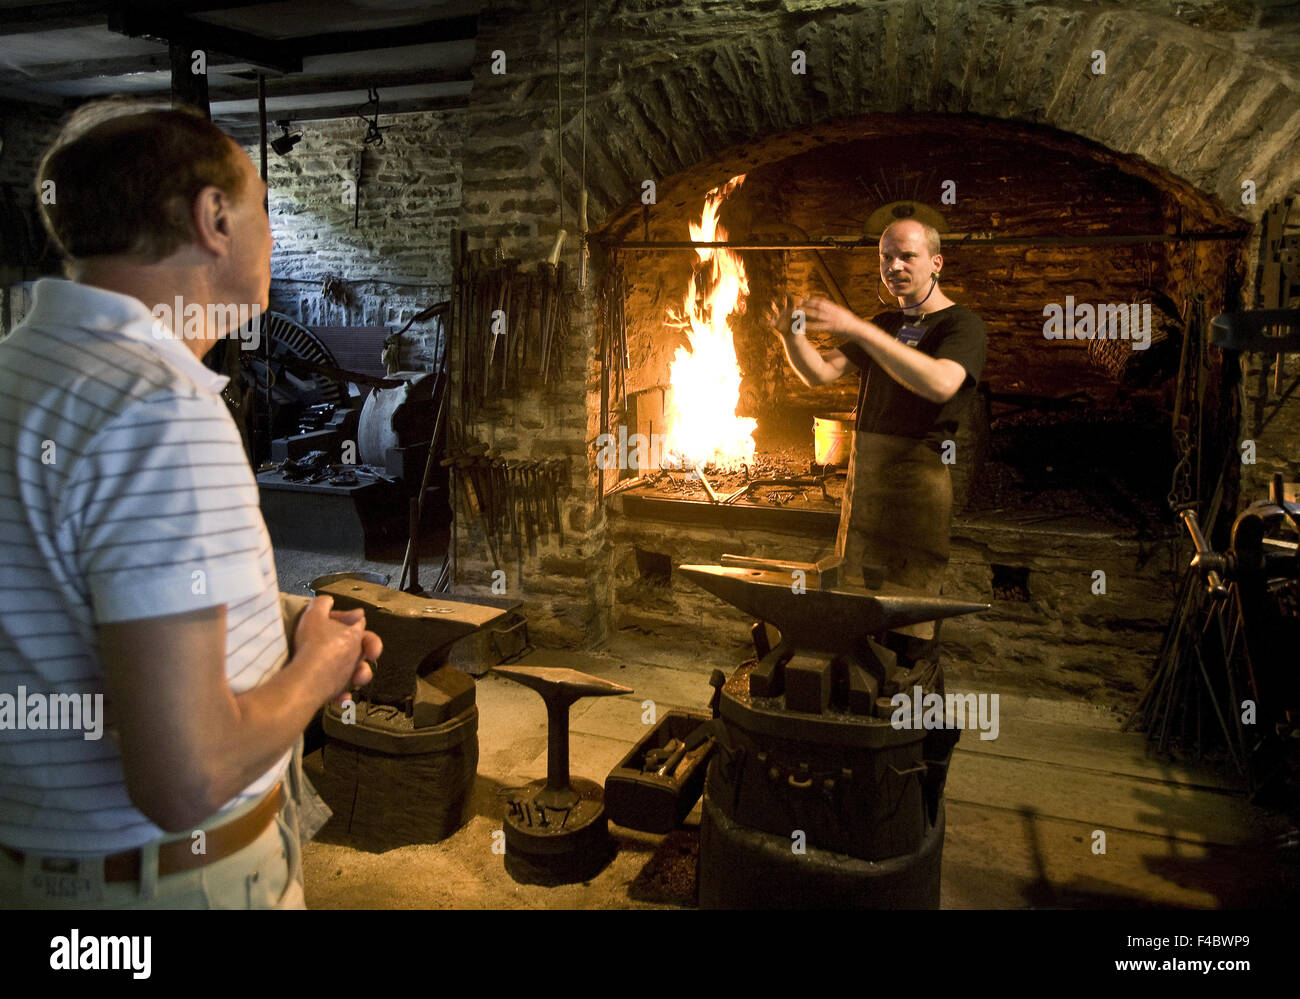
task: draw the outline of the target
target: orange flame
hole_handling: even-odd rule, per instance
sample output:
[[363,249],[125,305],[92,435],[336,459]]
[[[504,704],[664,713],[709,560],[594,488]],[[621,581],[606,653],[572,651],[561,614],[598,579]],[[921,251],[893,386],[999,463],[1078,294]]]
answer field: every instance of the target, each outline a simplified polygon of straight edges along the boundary
[[[729,471],[753,464],[755,446],[752,436],[757,420],[735,416],[735,409],[739,399],[741,376],[734,349],[730,317],[743,311],[749,289],[744,264],[736,254],[726,249],[696,248],[700,263],[694,268],[686,293],[684,314],[669,316],[668,324],[685,331],[689,345],[677,348],[670,370],[666,450],[679,464],[700,467],[710,465]],[[746,175],[740,175],[707,193],[700,223],[688,225],[692,242],[726,242],[727,232],[718,223],[718,212],[725,198],[743,183]]]

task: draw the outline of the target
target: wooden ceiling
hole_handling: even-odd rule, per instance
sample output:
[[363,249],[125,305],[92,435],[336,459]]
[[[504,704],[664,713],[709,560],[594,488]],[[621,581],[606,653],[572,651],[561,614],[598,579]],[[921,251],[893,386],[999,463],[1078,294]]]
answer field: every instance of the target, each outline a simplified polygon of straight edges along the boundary
[[0,101],[60,109],[106,94],[126,94],[167,102],[171,92],[170,46],[206,52],[208,92],[213,120],[237,138],[257,134],[257,77],[266,76],[267,118],[298,121],[352,116],[366,103],[369,87],[378,89],[383,114],[466,106],[472,81],[471,70],[480,0],[306,0],[275,3],[189,0],[48,0],[44,2],[0,1]]

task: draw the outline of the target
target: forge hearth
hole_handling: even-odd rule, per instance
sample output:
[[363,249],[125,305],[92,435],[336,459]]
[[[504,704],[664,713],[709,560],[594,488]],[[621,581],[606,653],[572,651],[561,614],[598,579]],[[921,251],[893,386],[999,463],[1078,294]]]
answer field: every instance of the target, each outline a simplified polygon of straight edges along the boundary
[[[1174,177],[1052,130],[957,116],[927,120],[881,115],[783,143],[777,156],[748,171],[718,209],[718,229],[728,234],[748,284],[729,320],[741,379],[735,414],[756,420],[754,474],[808,474],[814,416],[853,409],[857,391],[856,369],[830,386],[809,389],[796,379],[763,319],[769,304],[809,294],[837,298],[862,317],[889,310],[878,282],[874,236],[884,221],[911,215],[942,218],[945,292],[983,317],[989,332],[989,355],[977,400],[959,426],[952,469],[959,511],[1073,514],[1149,535],[1162,517],[1176,460],[1169,432],[1185,315],[1173,302],[1208,271],[1216,280],[1194,288],[1211,312],[1229,297],[1238,279],[1238,223]],[[614,218],[599,244],[616,250],[626,286],[626,370],[609,406],[610,433],[665,435],[673,419],[672,369],[689,345],[674,317],[683,288],[700,297],[708,292],[697,254],[682,237],[707,199],[671,186],[653,210]],[[1058,339],[1050,325],[1064,317],[1118,315],[1138,320],[1130,339]],[[706,489],[672,469],[636,491],[658,498],[707,499]],[[720,495],[743,484],[720,468]],[[837,345],[836,337],[809,335],[821,351]],[[1172,228],[1188,232],[1187,238],[1149,238]],[[604,483],[625,489],[633,469]],[[806,502],[798,493],[774,501],[784,505]]]
[[[602,234],[619,292],[621,366],[612,377],[600,416],[615,442],[643,434],[648,452],[601,473],[613,552],[614,624],[687,640],[743,644],[744,625],[671,575],[645,572],[649,564],[716,561],[726,554],[816,561],[834,553],[844,472],[816,483],[742,490],[751,479],[816,479],[814,417],[853,409],[859,384],[856,371],[825,387],[807,388],[795,377],[764,319],[769,305],[793,296],[839,297],[860,317],[884,312],[873,228],[889,218],[936,213],[943,220],[944,292],[985,319],[990,345],[982,379],[955,438],[953,552],[944,593],[973,600],[990,599],[998,574],[1022,580],[1017,601],[1001,601],[981,621],[955,622],[945,633],[946,655],[962,681],[1007,683],[1037,692],[1043,676],[1081,696],[1135,697],[1158,643],[1178,561],[1168,502],[1181,491],[1209,495],[1235,445],[1232,400],[1221,389],[1221,360],[1202,333],[1209,316],[1233,298],[1240,276],[1240,223],[1174,176],[1052,130],[960,116],[922,121],[897,115],[860,119],[759,146],[771,157],[750,168],[720,210],[719,223],[744,268],[749,293],[729,320],[741,383],[735,413],[756,420],[754,461],[744,469],[662,467],[653,444],[671,422],[671,369],[686,340],[671,319],[684,288],[698,288],[699,253],[681,236],[719,180],[702,173],[661,184],[658,206],[613,218]],[[1173,430],[1198,382],[1204,397],[1200,451],[1193,456]],[[1095,338],[1097,317],[1121,313],[1137,320],[1127,340]],[[1057,338],[1063,318],[1090,315],[1093,340]],[[808,334],[822,352],[838,345],[835,337]],[[944,180],[959,177],[955,200],[944,200]],[[1109,581],[1109,591],[1090,590],[1099,570]]]
[[[975,600],[990,598],[998,572],[1023,580],[1019,601],[1002,603],[982,621],[953,623],[945,643],[957,675],[967,681],[995,680],[1035,688],[1037,671],[1050,668],[1076,694],[1130,695],[1138,691],[1169,597],[1177,534],[1166,515],[1177,469],[1189,467],[1170,429],[1189,361],[1203,366],[1207,413],[1231,403],[1217,393],[1217,358],[1197,336],[1206,316],[1231,297],[1238,274],[1236,222],[1177,179],[1052,131],[956,117],[936,126],[890,116],[855,122],[749,170],[718,216],[745,268],[749,296],[729,319],[741,382],[735,413],[756,419],[754,462],[742,469],[658,467],[655,447],[603,475],[613,545],[615,624],[670,636],[707,634],[715,643],[743,642],[743,626],[670,576],[643,573],[650,562],[714,562],[726,554],[818,560],[834,552],[844,473],[807,485],[741,491],[751,479],[813,479],[827,471],[815,464],[814,417],[854,408],[857,372],[814,390],[797,381],[763,318],[768,304],[801,295],[841,296],[858,316],[886,311],[877,286],[877,253],[867,223],[882,214],[938,212],[944,220],[944,291],[985,319],[990,347],[982,381],[954,440],[955,546],[944,593]],[[685,342],[669,311],[698,272],[698,256],[680,237],[704,199],[670,187],[654,210],[612,221],[606,231],[620,281],[626,362],[606,400],[607,429],[617,440],[664,435],[670,418],[672,361]],[[1143,341],[1055,339],[1050,322],[1091,302],[1094,320],[1109,303],[1143,323]],[[1198,488],[1206,492],[1232,443],[1229,417],[1206,422]],[[1124,592],[1106,604],[1107,626],[1079,599],[1099,568]],[[944,177],[962,177],[955,205],[942,202]],[[822,351],[837,345],[834,338],[811,334]],[[886,155],[906,136],[907,157]],[[967,140],[957,145],[937,139],[944,130]],[[1190,236],[1151,239],[1180,227]]]
[[[858,316],[883,312],[873,220],[914,204],[943,218],[943,290],[985,319],[990,352],[973,411],[962,421],[952,470],[959,504],[947,591],[975,601],[993,596],[995,571],[1024,581],[1016,601],[999,601],[986,625],[954,627],[950,648],[981,677],[1011,678],[1029,690],[1121,699],[1137,690],[1169,608],[1176,533],[1167,511],[1177,469],[1202,503],[1215,496],[1221,461],[1237,444],[1232,387],[1213,348],[1181,353],[1188,328],[1241,301],[1253,211],[1240,208],[1240,168],[1210,160],[1194,130],[1238,119],[1235,98],[1210,115],[1208,90],[1193,97],[1176,136],[1150,120],[1185,107],[1166,83],[1148,111],[1129,99],[1152,80],[1124,78],[1126,100],[1114,101],[1120,68],[1103,80],[1084,73],[1078,30],[1011,17],[1027,37],[1049,39],[1073,52],[1070,64],[1005,49],[1005,24],[984,19],[970,50],[1024,75],[986,90],[979,67],[960,47],[962,72],[918,80],[903,70],[942,33],[925,19],[887,26],[863,9],[816,40],[883,46],[888,72],[850,59],[837,69],[832,88],[806,90],[743,31],[650,74],[633,73],[599,97],[601,134],[539,110],[544,81],[535,77],[528,144],[504,130],[472,135],[469,145],[488,159],[467,167],[465,224],[476,249],[535,262],[547,256],[561,227],[574,296],[573,335],[561,381],[503,400],[470,421],[465,435],[510,458],[571,457],[572,475],[563,494],[564,542],[500,560],[508,590],[528,603],[533,634],[564,645],[598,643],[627,627],[690,641],[743,641],[743,629],[714,603],[685,594],[672,574],[642,570],[665,560],[713,561],[728,553],[818,560],[833,551],[838,492],[770,486],[720,506],[681,468],[600,468],[600,436],[668,435],[672,363],[687,340],[675,323],[702,259],[688,227],[700,218],[707,193],[744,176],[719,209],[718,222],[744,266],[749,295],[729,323],[740,383],[731,416],[756,420],[754,471],[811,476],[814,416],[853,409],[856,376],[813,390],[797,381],[763,318],[769,304],[796,295],[842,296]],[[1109,310],[1151,307],[1151,347],[1051,338],[1044,324],[1070,302]],[[461,497],[456,587],[486,593],[499,566]],[[1197,455],[1180,445],[1179,369],[1203,371]],[[1286,192],[1263,154],[1242,145],[1270,204]],[[725,499],[746,480],[704,464],[710,487]],[[518,95],[497,78],[483,81],[503,107]],[[1098,569],[1110,580],[1105,595],[1090,590]],[[526,166],[500,173],[496,153]],[[1183,66],[1196,79],[1199,54]],[[652,485],[634,480],[663,471]]]

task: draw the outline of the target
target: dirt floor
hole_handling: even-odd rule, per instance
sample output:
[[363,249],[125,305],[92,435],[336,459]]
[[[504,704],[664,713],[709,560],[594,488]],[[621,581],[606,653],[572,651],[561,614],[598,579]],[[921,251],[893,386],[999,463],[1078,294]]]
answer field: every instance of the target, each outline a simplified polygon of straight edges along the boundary
[[[1224,773],[1206,765],[1190,766],[1150,758],[1142,735],[1120,732],[1120,718],[1080,702],[1042,699],[989,689],[999,695],[998,738],[982,740],[977,732],[965,732],[954,753],[946,789],[947,829],[943,852],[941,908],[1244,908],[1283,906],[1300,897],[1300,837],[1288,818],[1253,807]],[[441,842],[406,846],[377,853],[356,849],[344,824],[334,819],[307,847],[304,858],[308,905],[320,909],[622,909],[694,907],[699,806],[678,831],[662,837],[613,826],[618,853],[591,881],[556,888],[518,884],[505,870],[500,841],[507,794],[546,773],[546,715],[539,695],[490,672],[477,683],[479,757],[468,823]],[[601,782],[646,730],[647,700],[658,714],[673,708],[704,709],[712,692],[707,680],[713,667],[730,673],[736,661],[715,661],[709,650],[666,649],[629,633],[592,652],[537,649],[520,664],[570,667],[632,687],[632,694],[580,700],[571,709],[571,773]],[[277,550],[283,589],[301,592],[296,583],[341,566],[389,571],[391,565]],[[322,753],[308,756],[307,772],[321,781]]]

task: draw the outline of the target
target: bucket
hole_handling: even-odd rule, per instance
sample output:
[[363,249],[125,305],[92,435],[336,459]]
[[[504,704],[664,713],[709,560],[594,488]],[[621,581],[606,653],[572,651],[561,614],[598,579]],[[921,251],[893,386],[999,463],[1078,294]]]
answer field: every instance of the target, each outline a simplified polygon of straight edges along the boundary
[[348,571],[331,573],[317,577],[306,586],[318,595],[322,589],[338,581],[351,579],[386,586],[391,577],[382,573],[364,570],[360,571]]
[[851,448],[852,435],[854,431],[853,413],[831,413],[814,417],[814,438],[815,462],[820,465],[847,466]]

